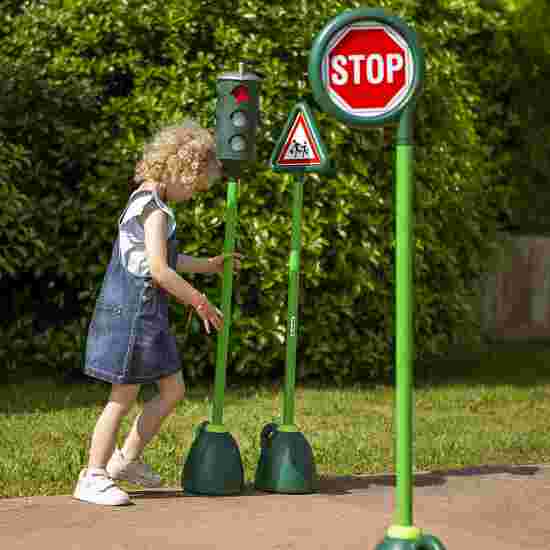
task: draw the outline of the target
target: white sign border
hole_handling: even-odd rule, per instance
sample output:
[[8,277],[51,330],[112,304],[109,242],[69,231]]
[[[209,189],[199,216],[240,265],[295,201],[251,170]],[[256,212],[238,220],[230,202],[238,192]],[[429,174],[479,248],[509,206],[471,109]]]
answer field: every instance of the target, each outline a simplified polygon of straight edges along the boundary
[[[277,164],[280,166],[294,166],[298,167],[303,166],[320,166],[322,163],[322,157],[319,145],[317,142],[315,134],[308,125],[308,119],[304,112],[298,112],[297,116],[288,132],[287,137],[281,148],[281,150],[277,159]],[[286,161],[282,164],[283,159],[282,155],[285,148],[292,135],[296,132],[298,124],[300,123],[300,115],[302,115],[304,126],[304,130],[307,138],[307,131],[308,129],[313,139],[313,144],[315,148],[315,152],[319,160],[318,162],[300,163],[296,158],[296,162]]]
[[[385,114],[395,109],[396,105],[401,103],[407,101],[413,92],[413,88],[412,84],[415,70],[414,61],[411,51],[407,43],[400,34],[395,31],[390,25],[383,24],[377,21],[360,21],[347,26],[334,35],[328,43],[323,56],[321,70],[323,84],[328,95],[333,102],[341,109],[349,114],[367,119],[374,118]],[[376,29],[381,29],[388,33],[402,48],[405,53],[405,84],[400,91],[390,102],[385,108],[354,109],[331,89],[328,84],[328,60],[329,54],[334,45],[342,39],[350,31],[358,28],[371,30]]]

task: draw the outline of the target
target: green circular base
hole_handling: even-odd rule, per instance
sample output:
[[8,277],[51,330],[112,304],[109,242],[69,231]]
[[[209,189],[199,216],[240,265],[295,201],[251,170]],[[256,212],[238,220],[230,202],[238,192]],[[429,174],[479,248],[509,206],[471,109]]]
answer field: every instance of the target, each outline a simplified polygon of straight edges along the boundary
[[394,538],[386,536],[382,542],[377,545],[375,550],[446,550],[440,540],[433,536],[425,534],[414,540],[409,540]]
[[288,494],[310,494],[316,492],[316,471],[312,449],[303,434],[297,431],[279,431],[279,425],[272,423],[264,427],[261,434],[261,453],[255,477],[255,488],[261,491]]
[[241,494],[244,489],[244,471],[238,445],[229,432],[211,432],[207,430],[208,422],[203,422],[195,432],[195,438],[187,457],[182,474],[182,487],[184,494],[195,495],[220,496]]

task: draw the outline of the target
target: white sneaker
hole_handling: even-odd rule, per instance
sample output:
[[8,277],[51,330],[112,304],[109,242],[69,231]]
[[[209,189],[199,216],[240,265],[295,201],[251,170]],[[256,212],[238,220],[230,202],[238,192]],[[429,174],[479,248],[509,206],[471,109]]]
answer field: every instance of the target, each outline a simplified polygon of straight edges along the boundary
[[117,487],[113,481],[107,477],[107,473],[105,469],[83,469],[80,473],[77,485],[73,494],[76,499],[102,505],[125,505],[131,502],[127,493]]
[[121,450],[116,447],[114,452],[106,467],[107,475],[114,480],[123,480],[133,484],[140,485],[149,488],[157,488],[162,486],[161,478],[157,473],[153,472],[149,465],[146,464],[141,460],[128,461],[122,454]]

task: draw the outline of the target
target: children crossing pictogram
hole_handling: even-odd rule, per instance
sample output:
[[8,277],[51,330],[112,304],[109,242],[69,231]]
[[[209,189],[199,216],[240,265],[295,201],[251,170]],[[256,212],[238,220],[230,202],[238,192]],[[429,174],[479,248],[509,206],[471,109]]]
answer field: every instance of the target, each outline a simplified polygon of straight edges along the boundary
[[329,163],[325,147],[321,140],[320,135],[310,110],[306,103],[299,103],[295,107],[289,117],[285,128],[272,155],[271,164],[273,170],[281,172],[288,171],[327,172]]
[[293,140],[291,145],[288,149],[287,153],[284,160],[297,159],[309,159],[314,158],[313,153],[307,141],[300,143],[295,140]]
[[278,162],[283,165],[292,165],[296,166],[305,165],[319,165],[321,162],[315,141],[304,117],[303,113],[299,113],[296,118],[278,158]]

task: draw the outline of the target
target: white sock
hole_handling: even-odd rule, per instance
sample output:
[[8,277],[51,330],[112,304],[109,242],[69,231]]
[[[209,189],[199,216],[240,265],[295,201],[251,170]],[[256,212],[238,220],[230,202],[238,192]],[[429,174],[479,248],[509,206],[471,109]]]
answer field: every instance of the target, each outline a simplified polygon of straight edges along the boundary
[[127,457],[126,457],[122,451],[122,449],[119,450],[122,460],[128,463],[134,462],[133,461],[137,459],[131,460]]

